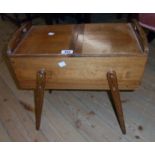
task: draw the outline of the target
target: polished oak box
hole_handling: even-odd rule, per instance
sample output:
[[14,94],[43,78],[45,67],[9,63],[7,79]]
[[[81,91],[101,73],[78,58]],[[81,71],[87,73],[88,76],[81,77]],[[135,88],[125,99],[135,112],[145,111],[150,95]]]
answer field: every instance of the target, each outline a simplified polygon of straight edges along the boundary
[[133,23],[126,23],[86,24],[64,25],[43,25],[31,26],[29,23],[22,26],[16,31],[9,43],[8,48],[7,55],[13,76],[19,88],[24,89],[35,89],[36,126],[39,130],[44,91],[46,89],[65,89],[110,90],[112,95],[118,117],[119,122],[124,134],[125,132],[125,128],[121,103],[119,95],[119,90],[134,90],[139,86],[142,79],[147,58],[148,48],[146,37],[142,29],[135,20]]

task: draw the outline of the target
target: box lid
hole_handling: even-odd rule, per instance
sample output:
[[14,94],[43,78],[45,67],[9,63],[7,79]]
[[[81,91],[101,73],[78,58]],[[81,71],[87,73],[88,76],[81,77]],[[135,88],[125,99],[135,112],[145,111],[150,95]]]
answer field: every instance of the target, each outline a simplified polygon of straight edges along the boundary
[[102,24],[87,24],[65,25],[48,25],[32,26],[26,33],[18,44],[14,50],[13,55],[49,55],[60,56],[65,54],[61,50],[67,50],[66,55],[77,56],[103,56],[107,55],[111,56],[116,55],[139,55],[143,54],[143,46],[140,44],[138,36],[130,23],[120,23]]

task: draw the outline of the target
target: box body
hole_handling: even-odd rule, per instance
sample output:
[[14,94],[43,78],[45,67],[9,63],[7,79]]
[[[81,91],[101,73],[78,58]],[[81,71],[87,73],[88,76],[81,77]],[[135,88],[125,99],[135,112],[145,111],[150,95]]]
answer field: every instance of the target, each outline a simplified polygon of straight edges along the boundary
[[[146,61],[146,57],[66,57],[62,58],[56,57],[15,57],[11,59],[11,65],[14,71],[17,83],[20,88],[27,89],[31,89],[35,88],[36,82],[36,73],[41,69],[45,69],[46,73],[46,89],[93,89],[97,90],[104,89],[109,89],[107,79],[107,71],[116,71],[119,87],[119,89],[130,90],[134,89],[138,87],[142,78]],[[66,66],[62,68],[57,63],[64,61]]]

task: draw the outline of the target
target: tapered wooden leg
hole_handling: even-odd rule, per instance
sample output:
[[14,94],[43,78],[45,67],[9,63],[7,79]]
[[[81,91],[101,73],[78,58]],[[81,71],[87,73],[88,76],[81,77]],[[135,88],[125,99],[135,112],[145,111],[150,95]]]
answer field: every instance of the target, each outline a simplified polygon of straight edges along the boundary
[[40,127],[41,117],[42,109],[44,97],[44,92],[46,79],[46,75],[45,70],[41,69],[43,70],[41,70],[37,72],[36,81],[36,88],[34,92],[35,94],[35,114],[36,124],[36,128],[38,131]]
[[114,105],[114,106],[118,120],[123,134],[126,134],[126,130],[125,125],[123,113],[121,100],[120,97],[120,95],[118,87],[117,76],[115,71],[111,71],[113,72],[109,72],[107,73],[107,77],[109,85],[109,86],[113,101]]

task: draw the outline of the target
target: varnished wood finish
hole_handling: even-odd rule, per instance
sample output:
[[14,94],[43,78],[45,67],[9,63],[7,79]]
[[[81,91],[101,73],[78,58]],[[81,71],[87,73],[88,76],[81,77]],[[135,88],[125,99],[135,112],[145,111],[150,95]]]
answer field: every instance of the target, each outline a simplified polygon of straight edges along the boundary
[[133,20],[133,25],[132,25],[134,30],[136,34],[138,39],[139,39],[139,42],[142,48],[143,52],[148,53],[149,49],[148,48],[148,44],[145,33],[136,20]]
[[[109,83],[110,79],[107,80],[107,72],[114,70],[117,74],[117,83],[112,84],[120,90],[135,90],[140,84],[147,59],[147,55],[148,51],[145,36],[142,30],[137,25],[133,26],[129,23],[113,23],[111,24],[96,24],[64,25],[42,26],[28,26],[29,29],[23,35],[23,31],[26,27],[26,26],[19,29],[15,35],[13,41],[9,42],[8,55],[9,61],[13,69],[14,75],[19,87],[23,89],[36,89],[35,103],[36,107],[36,128],[39,129],[41,116],[41,112],[43,100],[43,93],[44,89],[75,89],[98,90],[110,90]],[[37,75],[37,87],[36,84],[36,73],[42,68],[46,69],[46,86],[45,84],[45,80],[40,81],[38,73]],[[123,133],[125,133],[125,127],[123,127],[123,122],[120,109],[116,108],[119,116],[118,117]],[[112,92],[117,107],[121,106],[117,99],[119,95],[117,90],[117,93]],[[70,55],[62,55],[60,50],[69,50],[67,49],[75,51]],[[66,65],[60,68],[59,63],[63,61]],[[41,90],[38,89],[40,84]]]
[[7,54],[9,55],[13,54],[14,50],[16,49],[18,45],[27,33],[29,30],[31,26],[31,25],[30,21],[29,23],[26,23],[21,26],[15,33],[14,35],[9,42],[8,47]]
[[[98,90],[109,89],[106,75],[109,70],[113,69],[117,72],[118,76],[119,89],[124,90],[132,90],[138,87],[140,83],[144,70],[147,58],[145,56],[135,57],[126,57],[61,57],[63,58],[55,57],[11,57],[11,63],[14,69],[18,84],[20,88],[31,89],[35,88],[36,73],[41,67],[46,69],[47,76],[46,89],[91,89]],[[63,68],[59,68],[58,63],[63,60],[67,65]]]
[[36,124],[36,128],[38,131],[40,127],[41,117],[42,109],[44,97],[44,91],[46,80],[46,73],[44,69],[42,69],[38,71],[36,77],[36,88],[34,92],[35,94],[35,108]]
[[[142,78],[143,73],[147,58],[147,51],[141,48],[141,42],[137,38],[135,30],[131,24],[119,23],[113,24],[95,24],[65,25],[43,26],[32,26],[24,37],[19,44],[9,56],[10,58],[10,62],[13,67],[15,74],[16,81],[17,81],[20,88],[29,89],[35,89],[35,73],[42,67],[47,70],[47,82],[46,89],[108,89],[108,83],[106,78],[106,74],[109,70],[113,69],[117,72],[118,76],[118,80],[119,88],[123,90],[124,89],[130,90],[138,87]],[[61,55],[61,49],[73,49],[74,53],[71,55]],[[63,60],[67,65],[63,68],[58,67],[58,63]],[[53,32],[56,33],[52,36],[48,36],[48,32]],[[145,38],[144,34],[141,38]],[[139,36],[141,36],[141,29],[140,32]]]
[[[50,26],[47,25],[43,26],[32,26],[30,30],[27,34],[27,35],[22,41],[16,49],[15,52],[17,54],[39,54],[59,54],[57,53],[61,51],[61,49],[68,49],[70,46],[72,38],[72,32],[74,29],[74,25],[62,25],[64,26],[59,25],[55,26]],[[48,33],[53,33],[53,35],[48,35]]]
[[109,85],[110,90],[112,97],[114,105],[114,109],[115,108],[118,120],[123,134],[126,134],[126,130],[125,125],[123,113],[122,105],[120,97],[119,89],[117,80],[117,76],[115,71],[112,71],[107,73],[107,77]]
[[[74,51],[73,56],[102,56],[111,55],[109,56],[115,55],[119,56],[120,55],[142,55],[143,51],[140,46],[141,42],[137,39],[135,30],[131,24],[119,23],[114,23],[110,24],[95,24],[63,25],[41,26],[32,26],[23,38],[18,46],[14,51],[13,56],[30,55],[36,55],[34,56],[42,55],[61,56],[61,50],[66,49],[73,49]],[[48,33],[53,31],[54,35],[50,36],[49,37]]]
[[[132,142],[136,141],[141,142],[155,141],[155,136],[154,132],[155,126],[154,112],[155,106],[154,102],[155,98],[154,92],[155,90],[155,73],[154,69],[155,61],[155,42],[151,44],[152,50],[149,55],[150,58],[145,70],[143,81],[140,87],[136,91],[130,92],[121,92],[121,97],[124,113],[127,133],[125,136],[121,134],[119,126],[116,119],[106,92],[98,91],[55,91],[51,94],[45,91],[44,105],[43,108],[41,127],[39,131],[35,131],[34,124],[34,113],[28,109],[34,109],[33,91],[21,90],[17,88],[4,61],[0,63],[0,87],[2,91],[0,93],[0,122],[2,125],[5,132],[8,136],[10,141],[51,141],[72,142],[85,141],[97,142],[101,141],[121,142],[125,141]],[[6,141],[8,138],[2,139],[2,137],[6,135],[0,129],[0,141]],[[78,129],[76,123],[81,121],[81,125]],[[19,101],[24,102],[27,108],[24,107]]]
[[141,54],[141,51],[139,47],[139,43],[137,42],[132,28],[130,24],[119,24],[115,23],[117,24],[97,24],[99,25],[91,24],[85,25],[85,30],[83,43],[83,47],[82,54],[87,55],[105,55],[111,55],[111,56],[116,54],[117,56],[122,55],[137,55]]

